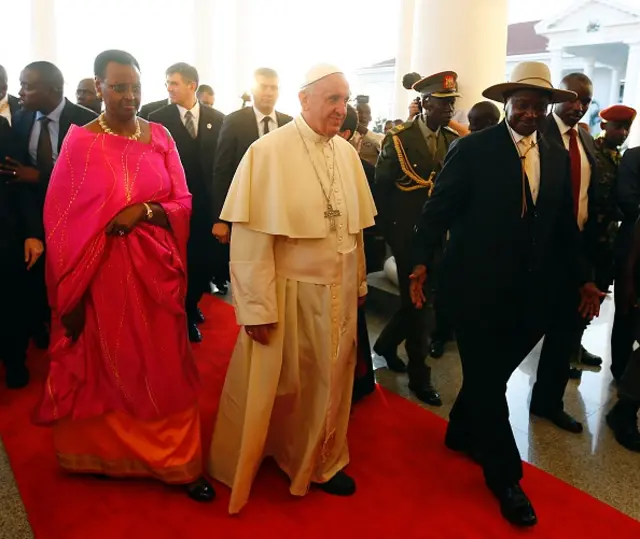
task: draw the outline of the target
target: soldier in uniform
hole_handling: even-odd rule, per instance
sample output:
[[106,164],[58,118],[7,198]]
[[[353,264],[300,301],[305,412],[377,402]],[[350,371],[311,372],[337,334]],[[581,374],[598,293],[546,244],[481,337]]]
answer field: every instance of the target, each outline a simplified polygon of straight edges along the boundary
[[[432,387],[430,368],[425,362],[428,351],[428,319],[432,310],[416,310],[411,301],[409,289],[409,276],[412,270],[409,259],[412,235],[424,204],[431,194],[436,176],[441,168],[450,144],[458,138],[458,134],[448,126],[454,112],[456,98],[459,97],[456,72],[447,71],[419,79],[412,87],[421,94],[422,113],[405,123],[390,130],[385,137],[376,167],[376,201],[379,213],[379,224],[396,260],[400,291],[401,307],[384,329],[374,346],[374,351],[385,358],[390,369],[399,372],[408,371],[409,388],[420,401],[439,407],[442,403],[439,393]],[[408,359],[408,367],[398,358],[397,348],[404,340]],[[432,290],[436,286],[430,282]],[[432,301],[434,295],[429,294]]]

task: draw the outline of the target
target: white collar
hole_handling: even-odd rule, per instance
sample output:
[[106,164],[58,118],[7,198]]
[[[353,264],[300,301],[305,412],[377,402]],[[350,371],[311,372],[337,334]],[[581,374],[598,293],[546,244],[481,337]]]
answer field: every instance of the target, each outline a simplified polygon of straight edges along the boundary
[[268,115],[264,114],[260,111],[253,104],[253,107],[252,107],[258,123],[262,122],[264,118],[268,116],[270,118],[277,124],[277,119],[275,111],[275,109]]
[[308,124],[301,114],[294,119],[295,123],[299,131],[305,139],[307,139],[315,143],[321,143],[326,144],[330,143],[331,139],[314,131]]
[[63,98],[59,105],[50,113],[46,115],[39,111],[36,114],[36,121],[40,120],[41,117],[47,116],[51,122],[59,122],[62,112],[66,104],[66,100]]
[[177,105],[182,120],[183,120],[187,112],[190,111],[195,121],[199,120],[200,106],[199,102],[196,98],[195,104],[191,109],[187,109],[181,105]]
[[552,113],[556,122],[561,135],[564,135],[568,133],[571,129],[576,129],[567,125],[555,112]]
[[[516,145],[523,139],[527,137],[518,133],[514,130],[511,127],[507,121],[505,121],[505,123]],[[533,131],[535,132],[529,137],[533,144],[537,144],[537,131]]]

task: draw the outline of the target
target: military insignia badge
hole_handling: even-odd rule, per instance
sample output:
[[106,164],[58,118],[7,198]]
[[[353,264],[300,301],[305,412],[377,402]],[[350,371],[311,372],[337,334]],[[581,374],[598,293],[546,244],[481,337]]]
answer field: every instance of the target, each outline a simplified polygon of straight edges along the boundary
[[444,78],[444,89],[449,90],[455,90],[456,86],[455,79],[452,75],[446,75]]

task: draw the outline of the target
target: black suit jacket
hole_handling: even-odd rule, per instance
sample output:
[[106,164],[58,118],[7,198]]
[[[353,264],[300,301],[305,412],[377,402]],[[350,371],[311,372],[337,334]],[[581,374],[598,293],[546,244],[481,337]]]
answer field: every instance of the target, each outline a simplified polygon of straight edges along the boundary
[[165,99],[157,101],[151,102],[142,106],[137,114],[144,119],[149,120],[150,115],[155,112],[169,105],[168,99]]
[[[25,164],[36,165],[31,160],[29,153],[29,143],[31,133],[37,113],[21,108],[13,119],[12,124],[17,140],[19,155],[19,159]],[[71,125],[83,126],[92,121],[97,117],[96,113],[82,106],[73,103],[65,98],[65,104],[60,117],[60,127],[57,148],[59,153],[64,140]],[[50,177],[41,177],[35,189],[40,200],[40,204],[44,204],[44,200]]]
[[530,311],[537,323],[555,310],[558,301],[576,293],[579,284],[592,280],[591,267],[582,249],[581,238],[573,212],[568,151],[543,137],[539,142],[540,164],[540,187],[536,205],[532,202],[528,182],[523,182],[528,201],[526,214],[522,216],[523,183],[521,160],[505,123],[461,138],[449,151],[431,196],[424,206],[414,239],[414,263],[430,265],[434,259],[444,233],[449,229],[450,235],[439,276],[439,294],[456,323],[496,327]]
[[17,114],[21,107],[20,108],[20,103],[18,98],[14,96],[10,95],[8,95],[8,102],[12,118]]
[[[233,178],[242,158],[248,149],[259,137],[257,121],[253,107],[248,106],[226,116],[219,138],[216,154],[216,163],[213,174],[213,216],[218,220]],[[292,117],[276,111],[278,128],[292,121]]]
[[616,256],[621,260],[626,260],[632,242],[634,227],[636,222],[640,216],[640,147],[635,147],[625,151],[620,162],[618,170],[617,193],[619,206],[623,214],[622,224],[618,235],[616,247]]
[[193,197],[192,223],[199,229],[210,235],[214,220],[211,197],[212,191],[211,185],[215,159],[215,152],[225,115],[213,108],[201,106],[196,140],[192,139],[182,121],[177,105],[168,105],[150,114],[149,120],[163,125],[168,129],[175,141],[185,172],[187,184]]

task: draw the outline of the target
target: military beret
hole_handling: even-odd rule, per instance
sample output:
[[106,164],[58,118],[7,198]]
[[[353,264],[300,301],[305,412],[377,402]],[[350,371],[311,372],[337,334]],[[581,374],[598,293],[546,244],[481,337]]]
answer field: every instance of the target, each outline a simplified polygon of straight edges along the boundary
[[632,122],[636,116],[636,110],[630,107],[623,105],[613,105],[600,111],[599,115],[602,120],[614,122]]

